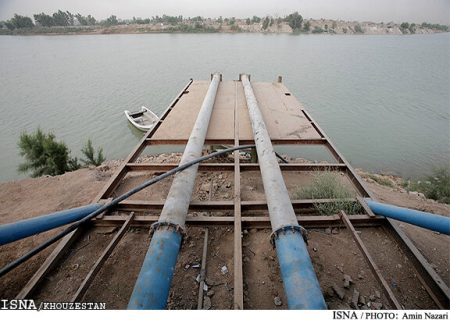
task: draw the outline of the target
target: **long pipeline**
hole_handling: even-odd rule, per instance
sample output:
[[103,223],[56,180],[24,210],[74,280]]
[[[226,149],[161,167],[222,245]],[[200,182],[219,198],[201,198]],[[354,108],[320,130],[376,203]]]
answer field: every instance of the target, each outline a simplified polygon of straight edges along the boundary
[[450,235],[450,218],[448,217],[421,211],[385,204],[374,201],[369,199],[365,199],[369,207],[375,214],[380,215],[397,220],[401,221],[421,227],[448,235]]
[[[128,305],[128,309],[162,309],[166,307],[168,295],[179,250],[181,245],[182,235],[198,169],[198,164],[176,174],[167,197],[158,222],[153,227],[154,233]],[[204,143],[220,80],[220,74],[214,74],[196,120],[181,160],[180,165],[191,161],[201,156]]]
[[0,225],[0,245],[6,244],[40,233],[77,221],[85,217],[101,207],[103,206],[99,204],[91,204],[89,205],[56,212],[38,217],[27,219],[7,224]]
[[241,78],[245,94],[257,151],[262,178],[267,202],[274,240],[289,309],[326,309],[325,301],[301,232],[301,228],[298,223],[276,157],[274,150],[248,76],[243,74]]

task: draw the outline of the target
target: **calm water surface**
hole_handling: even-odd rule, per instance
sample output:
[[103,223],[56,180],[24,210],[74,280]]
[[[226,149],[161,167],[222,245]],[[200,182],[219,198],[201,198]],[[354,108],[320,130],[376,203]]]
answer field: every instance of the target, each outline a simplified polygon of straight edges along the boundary
[[0,181],[22,177],[15,171],[21,159],[18,153],[17,142],[21,132],[34,130],[39,126],[47,131],[53,131],[59,139],[64,140],[72,151],[72,156],[80,156],[80,149],[88,138],[105,149],[107,157],[111,159],[125,157],[139,140],[140,134],[130,128],[123,114],[123,109],[136,109],[142,105],[149,105],[157,113],[161,113],[189,78],[207,79],[214,70],[223,73],[225,79],[236,79],[239,73],[250,73],[255,81],[270,81],[283,74],[285,84],[306,107],[353,166],[373,171],[391,172],[408,177],[417,177],[429,173],[432,167],[450,165],[450,33],[445,34],[402,36],[303,36],[248,34],[179,34],[123,35],[0,37]]

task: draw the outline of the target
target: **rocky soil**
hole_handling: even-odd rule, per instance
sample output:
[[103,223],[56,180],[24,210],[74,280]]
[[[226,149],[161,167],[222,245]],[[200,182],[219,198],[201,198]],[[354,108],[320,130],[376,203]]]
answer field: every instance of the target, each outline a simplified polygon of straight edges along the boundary
[[[383,309],[391,307],[347,230],[340,228],[311,230],[308,249],[329,307],[335,309]],[[45,177],[0,183],[0,223],[7,223],[47,213],[90,203],[120,164],[122,160],[111,160],[96,168],[84,169],[54,177]],[[263,229],[243,229],[244,307],[251,309],[285,309],[287,301],[283,291],[275,253],[268,240],[271,231]],[[132,228],[126,234],[92,285],[84,301],[107,301],[109,308],[125,308],[149,241],[148,230],[144,228]],[[358,230],[369,250],[406,308],[436,308],[417,279],[412,278],[410,262],[381,228],[363,228]],[[72,249],[64,262],[46,280],[33,298],[40,300],[61,300],[71,296],[96,258],[95,252],[100,252],[110,240],[112,231],[104,232],[89,230]],[[204,309],[233,309],[233,276],[232,227],[209,227],[210,242],[208,248],[206,289],[203,304]],[[196,227],[188,230],[175,271],[174,284],[178,289],[170,292],[169,309],[193,309],[197,308],[198,290],[197,276],[203,245],[203,228]],[[358,170],[368,187],[379,201],[450,216],[450,206],[426,198],[422,194],[405,191],[401,177],[377,175]],[[449,285],[450,242],[448,236],[400,223],[403,229],[441,277]],[[196,185],[195,200],[231,200],[233,193],[233,175],[229,172],[211,174],[202,172]],[[53,249],[49,248],[0,280],[0,298],[13,298]],[[2,266],[20,256],[59,230],[54,230],[1,247],[0,262]],[[250,200],[259,199],[264,193],[258,173],[245,172],[241,179],[243,198]],[[144,156],[138,162],[173,163],[179,161],[180,153]],[[171,184],[161,185],[151,196],[162,200]],[[129,187],[147,177],[137,175],[129,178],[119,189]],[[114,288],[114,296],[108,295],[106,288]],[[288,189],[291,180],[295,182],[297,178],[287,177]],[[292,162],[305,162],[305,159],[288,159]],[[232,161],[231,156],[220,160],[224,162]]]

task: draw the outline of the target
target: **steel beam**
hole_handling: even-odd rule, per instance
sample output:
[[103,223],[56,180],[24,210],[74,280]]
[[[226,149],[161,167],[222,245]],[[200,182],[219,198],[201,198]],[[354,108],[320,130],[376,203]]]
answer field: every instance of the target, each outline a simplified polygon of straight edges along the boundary
[[[293,171],[297,172],[308,171],[326,171],[330,170],[335,171],[346,171],[346,164],[334,164],[320,163],[316,164],[304,163],[280,163],[279,166],[282,171]],[[129,171],[149,171],[162,172],[171,170],[179,166],[178,163],[130,163],[126,165]],[[234,163],[205,163],[199,165],[198,170],[205,172],[213,171],[217,172],[226,171],[234,171]],[[259,164],[255,163],[240,163],[239,166],[241,172],[248,171],[260,171]]]

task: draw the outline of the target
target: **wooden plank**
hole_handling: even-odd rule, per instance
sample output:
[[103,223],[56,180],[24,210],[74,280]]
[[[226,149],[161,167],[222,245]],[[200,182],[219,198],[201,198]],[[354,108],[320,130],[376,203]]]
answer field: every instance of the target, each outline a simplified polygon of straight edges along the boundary
[[[306,227],[323,228],[330,226],[334,226],[342,224],[340,217],[338,215],[326,216],[314,216],[296,215],[298,221],[301,225]],[[209,216],[188,216],[186,219],[186,224],[199,226],[228,225],[234,224],[235,216]],[[370,226],[372,227],[382,225],[385,221],[385,217],[379,217],[371,218],[366,215],[352,215],[348,217],[352,222],[352,224],[359,226]],[[255,226],[270,228],[270,219],[268,215],[263,216],[242,216],[241,218],[242,224],[248,227],[257,227]],[[112,216],[106,216],[102,219],[93,221],[94,225],[99,226],[106,226],[121,225],[125,221],[127,216],[117,215]],[[159,215],[136,215],[132,223],[132,226],[148,227],[159,219]]]
[[[282,171],[325,171],[329,170],[336,171],[345,171],[346,169],[345,164],[327,164],[319,163],[315,164],[297,163],[279,163],[279,166]],[[259,171],[259,165],[251,163],[242,163],[240,166],[241,171]]]
[[[271,141],[273,145],[326,145],[327,143],[326,139],[322,138],[312,139],[294,139],[287,138],[283,139],[272,139]],[[174,139],[160,138],[156,139],[154,138],[150,138],[145,140],[145,144],[150,145],[186,145],[188,140],[186,139]],[[233,145],[234,139],[206,139],[204,145]],[[254,140],[246,139],[244,140],[240,140],[239,143],[241,145],[254,145]]]
[[374,261],[365,245],[362,240],[359,236],[352,224],[345,212],[341,210],[339,214],[342,220],[346,226],[351,232],[352,236],[361,252],[368,263],[371,270],[377,280],[381,285],[387,297],[393,306],[398,310],[402,310],[402,306],[398,301],[383,276],[380,270]]
[[436,304],[441,309],[450,309],[450,289],[441,278],[418,249],[415,246],[406,234],[397,226],[396,222],[389,218],[386,218],[386,227],[389,234],[391,234],[414,266],[417,272],[419,280]]
[[[126,210],[130,211],[134,210],[138,211],[149,210],[158,210],[162,209],[164,205],[164,201],[158,201],[136,200],[124,200],[117,205],[117,210]],[[233,201],[229,200],[225,200],[223,201],[191,201],[189,208],[191,210],[203,210],[207,211],[214,210],[233,210],[234,206]]]
[[[316,163],[312,164],[302,163],[280,163],[279,166],[282,171],[324,171],[328,170],[341,171],[346,171],[346,164],[334,164]],[[163,172],[178,168],[178,163],[128,163],[126,166],[129,171],[150,171]],[[208,171],[234,171],[234,163],[204,163],[199,165],[198,170],[203,172]],[[259,164],[255,163],[240,163],[240,171],[259,171]]]
[[76,302],[81,300],[92,282],[100,270],[104,263],[108,258],[112,252],[127,230],[130,224],[134,217],[134,213],[131,213],[125,221],[120,230],[116,234],[112,240],[100,256],[96,262],[92,267],[77,291],[72,297],[71,302]]
[[[164,205],[164,201],[133,200],[124,200],[118,204],[116,208],[119,210],[133,211],[158,210],[162,209]],[[194,201],[196,200],[190,202],[189,210],[203,210],[207,211],[222,210],[234,210],[234,201],[229,200],[209,201]],[[328,203],[337,201],[334,199],[303,199],[301,200],[291,200],[294,209],[309,209],[314,208],[314,204]],[[256,200],[250,201],[241,201],[241,210],[267,210],[267,205],[266,201]],[[340,200],[351,201],[357,201],[353,198],[340,199]]]
[[[165,172],[174,169],[178,167],[178,163],[131,163],[126,165],[130,171],[148,171]],[[198,171],[202,172],[209,171],[234,171],[234,163],[201,163],[198,168]]]
[[82,232],[83,227],[80,227],[70,233],[60,240],[58,244],[52,252],[27,283],[21,290],[15,299],[24,299],[28,298],[31,294],[41,282],[48,273],[55,265],[74,241],[77,239]]
[[[242,250],[242,233],[241,210],[241,198],[240,163],[239,151],[235,151],[234,154],[234,309],[243,310],[243,273]],[[241,82],[235,82],[235,95],[234,118],[234,145],[239,147],[239,123],[238,106],[239,108],[238,100],[238,86]]]

